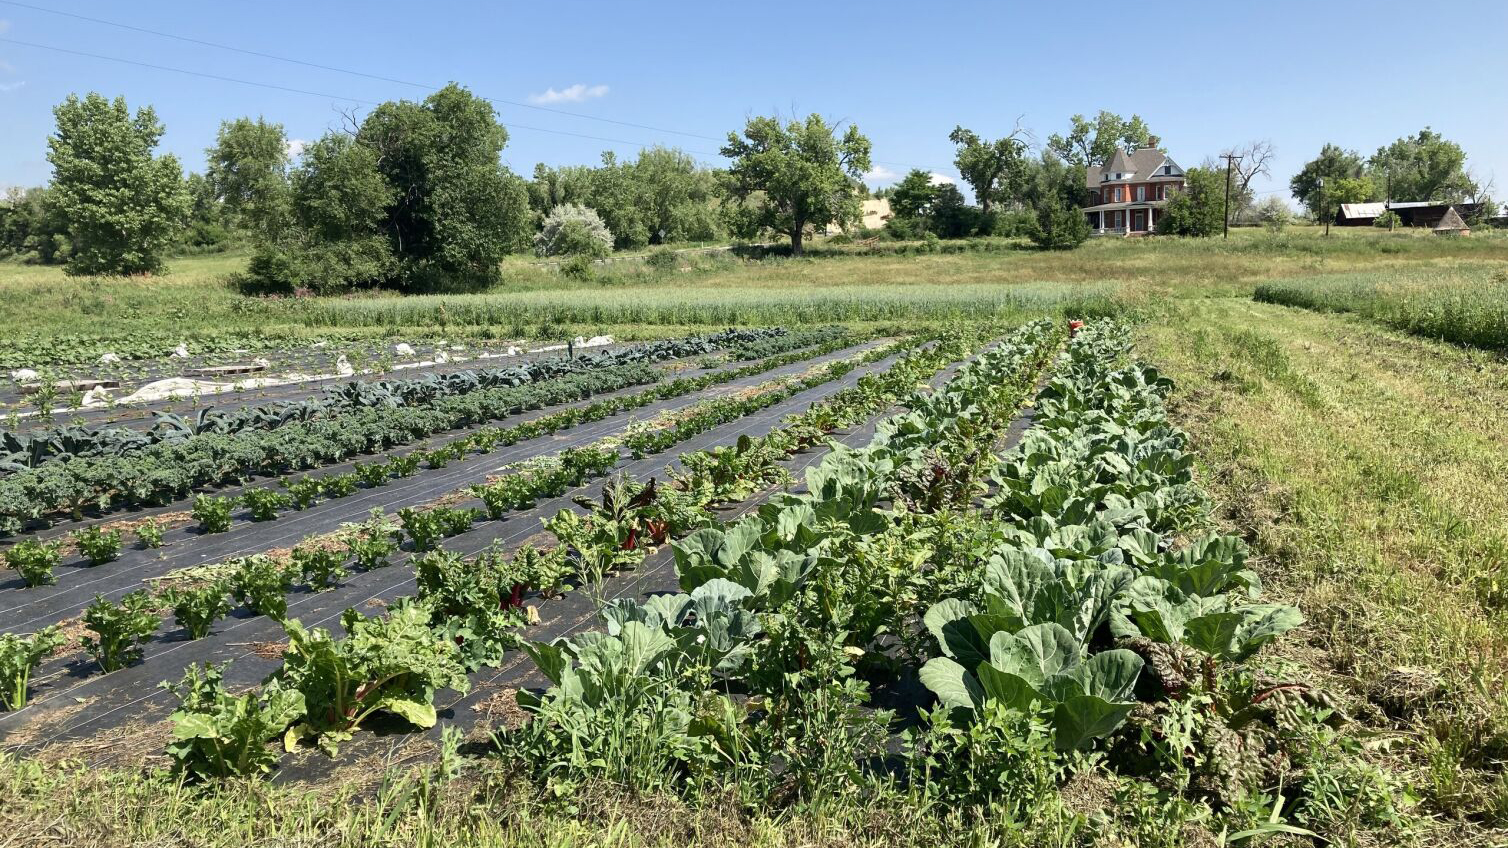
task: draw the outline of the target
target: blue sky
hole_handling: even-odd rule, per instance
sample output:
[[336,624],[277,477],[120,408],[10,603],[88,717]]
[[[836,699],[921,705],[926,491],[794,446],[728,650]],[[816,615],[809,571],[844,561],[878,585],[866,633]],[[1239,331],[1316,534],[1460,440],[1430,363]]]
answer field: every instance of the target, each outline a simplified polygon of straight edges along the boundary
[[[1328,140],[1366,152],[1428,124],[1464,146],[1475,174],[1496,179],[1497,197],[1508,197],[1508,1],[1463,0],[1443,6],[1393,1],[1108,4],[1023,2],[821,3],[476,2],[472,0],[344,3],[29,0],[28,4],[403,81],[440,85],[455,80],[486,96],[652,127],[643,128],[501,104],[497,112],[512,135],[503,159],[524,175],[537,163],[593,163],[605,148],[629,155],[646,143],[679,146],[714,164],[721,138],[751,114],[814,112],[855,123],[873,142],[877,185],[913,166],[954,175],[948,132],[958,123],[993,138],[1020,122],[1040,139],[1066,128],[1069,115],[1106,109],[1143,115],[1176,159],[1187,167],[1234,144],[1269,138],[1278,148],[1272,176],[1253,187],[1286,196],[1287,179]],[[162,146],[197,171],[222,119],[258,114],[284,124],[293,139],[311,139],[342,124],[342,113],[388,99],[424,97],[425,89],[167,39],[0,2],[0,186],[42,184],[49,176],[44,140],[52,128],[51,107],[71,92],[97,91],[155,107],[167,128]],[[8,39],[314,92],[307,94],[249,86],[11,43]]]

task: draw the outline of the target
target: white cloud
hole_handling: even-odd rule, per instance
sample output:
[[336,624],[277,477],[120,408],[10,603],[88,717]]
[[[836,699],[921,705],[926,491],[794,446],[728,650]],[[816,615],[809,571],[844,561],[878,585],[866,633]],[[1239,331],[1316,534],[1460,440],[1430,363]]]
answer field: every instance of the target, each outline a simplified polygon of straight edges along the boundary
[[529,101],[536,104],[549,104],[567,102],[579,102],[605,96],[610,88],[606,85],[595,85],[589,86],[579,83],[560,90],[549,88],[544,93],[529,95]]
[[947,175],[936,172],[929,172],[929,181],[931,185],[942,185],[955,183],[955,180]]
[[291,159],[295,159],[301,156],[307,144],[306,140],[298,139],[289,139],[286,144],[285,151],[287,156]]
[[14,91],[21,88],[26,84],[26,80],[9,83],[0,83],[0,93],[4,93]]
[[883,165],[877,165],[861,176],[866,183],[882,183],[896,180],[900,175],[896,172],[891,170]]

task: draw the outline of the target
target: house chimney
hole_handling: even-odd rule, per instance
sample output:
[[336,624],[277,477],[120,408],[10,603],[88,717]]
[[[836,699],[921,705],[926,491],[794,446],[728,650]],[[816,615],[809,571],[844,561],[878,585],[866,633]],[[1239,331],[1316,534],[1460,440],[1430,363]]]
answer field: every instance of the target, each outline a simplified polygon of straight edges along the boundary
[[1143,146],[1145,148],[1158,148],[1160,143],[1160,137],[1153,135],[1149,135],[1146,142]]

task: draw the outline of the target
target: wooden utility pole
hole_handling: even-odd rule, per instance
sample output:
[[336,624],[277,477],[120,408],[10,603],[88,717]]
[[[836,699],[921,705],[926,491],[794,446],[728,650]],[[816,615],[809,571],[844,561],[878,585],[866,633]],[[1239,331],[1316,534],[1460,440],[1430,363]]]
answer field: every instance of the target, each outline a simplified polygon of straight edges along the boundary
[[1225,187],[1224,216],[1223,238],[1228,239],[1229,223],[1231,180],[1232,166],[1233,160],[1239,161],[1242,157],[1231,154],[1222,154],[1221,158],[1225,158],[1227,165]]

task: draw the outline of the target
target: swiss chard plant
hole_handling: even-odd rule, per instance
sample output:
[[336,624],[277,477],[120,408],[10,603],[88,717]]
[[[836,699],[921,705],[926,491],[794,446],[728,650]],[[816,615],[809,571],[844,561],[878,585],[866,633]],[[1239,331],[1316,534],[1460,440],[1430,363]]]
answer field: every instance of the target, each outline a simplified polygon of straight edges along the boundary
[[81,620],[92,634],[82,637],[83,648],[95,658],[102,670],[107,673],[123,667],[139,659],[142,653],[140,644],[156,632],[162,620],[156,609],[156,600],[143,589],[124,595],[117,606],[99,595],[85,610]]
[[288,493],[266,488],[249,488],[242,493],[242,501],[248,508],[252,521],[271,521],[277,519],[279,510],[286,508],[292,503],[292,499]]
[[51,583],[55,580],[54,569],[61,559],[60,543],[56,542],[45,543],[34,540],[27,540],[14,544],[6,553],[6,562],[20,576],[27,586],[33,587]]
[[390,565],[388,558],[398,550],[397,532],[401,529],[398,524],[388,519],[382,514],[380,509],[374,508],[372,515],[367,521],[353,527],[346,539],[346,551],[361,569],[369,570]]
[[322,628],[306,629],[296,620],[284,624],[289,641],[282,668],[271,678],[285,688],[303,694],[306,707],[304,720],[289,729],[284,742],[290,749],[302,739],[313,739],[322,749],[331,752],[371,716],[380,712],[390,713],[420,728],[430,728],[438,721],[433,702],[436,691],[445,687],[464,693],[469,686],[457,645],[431,631],[428,611],[419,605],[402,605],[382,617],[368,618],[348,609],[341,619],[347,635],[339,640]]
[[107,563],[118,558],[122,545],[122,532],[118,529],[105,530],[99,527],[89,527],[74,534],[74,541],[80,552],[91,566]]
[[316,591],[321,591],[336,586],[348,576],[344,567],[346,560],[345,551],[317,544],[294,547],[291,553],[292,562],[299,575],[299,579],[307,586]]
[[0,636],[0,681],[4,682],[0,689],[0,706],[9,711],[20,709],[27,703],[29,682],[32,674],[44,657],[63,645],[67,641],[56,626],[50,626],[28,636],[7,633]]
[[156,519],[149,518],[143,520],[136,528],[136,533],[139,541],[143,548],[154,549],[163,546],[163,525]]
[[255,555],[242,559],[230,576],[230,588],[235,599],[256,613],[280,620],[285,617],[287,610],[286,593],[292,588],[294,576],[290,567],[284,561],[264,555]]
[[214,496],[201,494],[194,498],[191,513],[204,533],[220,533],[228,530],[231,523],[231,514],[236,502],[235,498],[223,496]]
[[180,704],[170,718],[173,726],[172,740],[166,749],[178,773],[197,779],[251,777],[270,771],[277,761],[277,753],[266,745],[304,715],[304,698],[302,693],[285,689],[275,682],[241,695],[231,695],[223,686],[224,667],[206,663],[204,667],[191,664],[177,686],[165,681],[160,685],[178,696]]
[[190,639],[199,639],[208,636],[213,623],[230,612],[229,589],[227,583],[220,581],[213,581],[193,586],[173,587],[162,594],[163,601],[172,607],[176,623],[186,631]]

